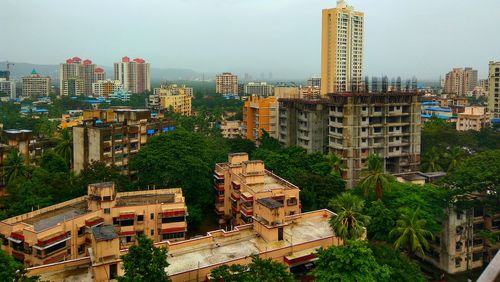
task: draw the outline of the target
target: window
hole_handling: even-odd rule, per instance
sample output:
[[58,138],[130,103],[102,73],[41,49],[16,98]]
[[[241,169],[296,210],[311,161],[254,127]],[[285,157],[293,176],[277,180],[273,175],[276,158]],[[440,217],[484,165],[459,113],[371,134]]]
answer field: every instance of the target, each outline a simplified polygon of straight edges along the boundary
[[185,218],[184,216],[180,216],[176,217],[166,217],[162,218],[162,223],[167,223],[178,222],[182,222],[186,219]]
[[104,200],[102,201],[111,201],[111,196],[105,196],[101,198]]
[[483,253],[481,252],[477,252],[479,253],[473,253],[473,261],[477,261],[482,260],[483,256]]
[[115,263],[116,264],[111,264],[109,267],[110,279],[116,279],[118,277],[117,272],[117,264]]
[[103,210],[104,214],[110,214],[110,208],[104,208]]
[[143,236],[144,235],[144,231],[137,231],[136,234],[137,237]]
[[119,225],[122,226],[133,226],[134,224],[134,219],[126,219],[128,220],[124,220],[120,221]]
[[151,229],[150,231],[150,235],[153,236],[154,236],[154,229]]
[[154,220],[154,213],[151,213],[150,215],[150,219],[153,220]]
[[162,240],[176,239],[180,238],[184,238],[184,232],[178,232],[174,233],[170,233],[162,234]]
[[137,221],[140,222],[144,221],[144,215],[138,215],[137,217]]
[[293,206],[297,205],[297,199],[295,198],[289,198],[287,201],[287,205],[289,206]]
[[78,248],[78,254],[81,255],[85,253],[85,244],[81,244],[83,245],[79,245]]
[[81,226],[78,230],[77,235],[80,236],[84,235],[85,233],[86,228],[84,225],[82,228]]
[[131,243],[132,241],[132,236],[127,236],[126,235],[125,240],[127,243]]
[[462,258],[458,257],[456,258],[455,259],[455,267],[458,268],[462,265],[461,264]]

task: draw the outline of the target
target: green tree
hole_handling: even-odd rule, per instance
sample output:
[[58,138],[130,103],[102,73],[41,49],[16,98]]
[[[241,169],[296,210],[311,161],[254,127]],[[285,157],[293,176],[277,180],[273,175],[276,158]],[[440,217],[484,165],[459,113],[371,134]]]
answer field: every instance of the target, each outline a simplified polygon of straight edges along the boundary
[[336,198],[332,200],[330,205],[333,211],[337,213],[337,215],[330,218],[329,224],[336,235],[345,241],[348,240],[356,240],[362,237],[365,229],[363,228],[369,223],[369,217],[363,214],[364,201],[360,198],[350,193],[344,192]]
[[382,265],[386,265],[390,267],[390,278],[386,281],[397,282],[405,282],[409,281],[416,282],[423,282],[427,281],[424,276],[417,264],[401,254],[400,250],[395,250],[387,244],[383,243],[377,244],[371,244],[369,246],[373,253],[378,263]]
[[167,261],[167,250],[164,248],[159,248],[155,247],[152,240],[144,236],[140,236],[136,238],[137,243],[129,248],[128,253],[122,257],[124,273],[124,276],[118,278],[118,281],[123,282],[132,282],[143,281],[148,282],[157,281],[162,282],[171,281],[164,269],[170,265]]
[[29,174],[28,168],[25,163],[24,157],[22,155],[18,150],[14,149],[7,155],[5,162],[3,176],[7,184],[11,182],[14,179],[18,177],[25,177]]
[[360,180],[359,185],[365,191],[365,195],[368,195],[374,189],[376,194],[377,199],[382,199],[383,194],[383,190],[390,188],[390,182],[392,182],[394,178],[393,176],[385,172],[383,161],[380,157],[374,154],[371,154],[368,159],[368,164],[367,169],[363,170],[364,177]]
[[239,265],[223,265],[211,271],[211,277],[217,281],[234,282],[251,282],[256,281],[271,282],[275,281],[282,282],[290,282],[295,281],[292,275],[283,264],[276,262],[271,259],[262,259],[257,256],[254,256],[251,263],[247,266]]
[[429,172],[441,171],[442,167],[440,163],[442,161],[442,157],[439,151],[438,151],[437,147],[432,147],[431,151],[430,151],[424,155],[422,167],[423,167],[424,171]]
[[72,134],[67,128],[60,131],[56,139],[57,143],[54,149],[54,151],[62,157],[66,162],[68,166],[71,166],[72,162],[73,154],[73,145]]
[[129,179],[125,176],[121,174],[120,170],[115,166],[108,166],[103,162],[97,161],[93,161],[88,167],[81,171],[78,177],[79,187],[80,185],[85,192],[89,184],[105,182],[115,182],[118,191],[127,191],[131,190],[132,186]]
[[394,218],[395,216],[393,212],[387,208],[383,202],[378,200],[376,201],[372,201],[368,207],[368,204],[365,208],[365,214],[371,218],[367,227],[368,238],[372,240],[379,240],[388,241],[389,239],[388,233],[394,228],[395,222]]
[[330,152],[330,153],[327,154],[326,159],[328,163],[331,168],[331,174],[333,174],[338,176],[342,176],[342,172],[343,166],[342,159],[335,154]]
[[444,157],[447,161],[448,165],[447,171],[449,172],[453,170],[458,166],[459,162],[463,159],[464,155],[464,151],[459,147],[454,147],[445,152]]
[[367,282],[377,282],[390,281],[391,270],[389,266],[378,263],[372,251],[368,246],[367,242],[363,241],[350,241],[346,246],[335,246],[318,250],[318,260],[313,275],[318,282],[356,282],[360,281]]
[[429,248],[428,238],[434,239],[433,233],[426,228],[427,221],[419,216],[419,209],[413,210],[406,208],[401,211],[401,216],[396,222],[396,226],[389,234],[392,238],[396,238],[393,246],[397,249],[404,248],[411,259],[415,253],[423,255],[424,254],[424,250]]
[[9,255],[4,251],[0,249],[0,276],[3,282],[4,281],[27,282],[32,282],[39,281],[39,277],[37,276],[28,277],[26,269],[24,265],[15,261],[13,257]]

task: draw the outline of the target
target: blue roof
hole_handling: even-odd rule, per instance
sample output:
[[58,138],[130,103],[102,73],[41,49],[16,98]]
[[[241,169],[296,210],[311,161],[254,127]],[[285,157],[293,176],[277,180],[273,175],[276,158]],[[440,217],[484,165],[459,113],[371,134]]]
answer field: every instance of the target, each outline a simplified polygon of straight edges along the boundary
[[434,101],[430,102],[422,102],[422,105],[439,105],[439,102],[435,102]]
[[48,110],[46,109],[35,109],[34,112],[43,113],[48,112]]
[[500,123],[500,118],[492,118],[491,121],[493,123]]
[[451,109],[450,108],[434,107],[427,107],[429,108],[425,108],[425,110],[434,111],[449,112],[451,112]]
[[429,114],[421,114],[421,117],[424,118],[430,118],[434,116],[440,119],[447,120],[453,117],[448,116]]

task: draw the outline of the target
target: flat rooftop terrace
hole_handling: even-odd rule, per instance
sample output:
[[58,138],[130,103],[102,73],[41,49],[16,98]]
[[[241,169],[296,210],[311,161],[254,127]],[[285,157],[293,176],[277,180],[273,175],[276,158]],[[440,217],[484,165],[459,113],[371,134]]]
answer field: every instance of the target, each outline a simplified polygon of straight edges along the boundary
[[73,282],[77,281],[82,282],[93,282],[94,280],[92,277],[92,272],[88,265],[85,265],[80,268],[77,267],[64,269],[62,270],[44,273],[40,274],[40,281],[61,282]]
[[170,203],[175,203],[175,194],[171,193],[166,194],[141,194],[135,195],[121,196],[117,197],[116,202],[116,207],[122,206],[126,206],[145,205],[149,204]]
[[79,216],[88,212],[86,200],[76,203],[59,208],[49,211],[43,213],[26,219],[21,221],[25,223],[33,226],[35,232],[37,232],[54,226],[60,223],[65,221]]
[[[240,231],[230,232],[230,236],[214,236],[210,242],[206,242],[203,238],[189,240],[191,244],[183,248],[173,249],[169,250],[169,256],[167,260],[171,264],[165,269],[170,275],[174,274],[221,263],[232,260],[249,256],[276,249],[290,246],[299,244],[315,240],[329,237],[333,235],[328,223],[328,218],[322,216],[322,212],[316,215],[299,219],[284,227],[284,240],[270,243],[261,238],[252,228],[244,227]],[[192,242],[200,240],[200,243],[193,245]]]

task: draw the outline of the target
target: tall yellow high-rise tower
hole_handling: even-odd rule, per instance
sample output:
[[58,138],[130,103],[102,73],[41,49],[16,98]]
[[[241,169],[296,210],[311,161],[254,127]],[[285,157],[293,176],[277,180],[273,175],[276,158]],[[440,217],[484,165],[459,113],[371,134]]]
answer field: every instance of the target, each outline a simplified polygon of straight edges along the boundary
[[321,95],[323,96],[329,93],[357,91],[363,90],[362,84],[363,78],[363,53],[364,13],[357,11],[352,7],[347,5],[344,0],[338,0],[336,8],[322,10],[322,38]]

